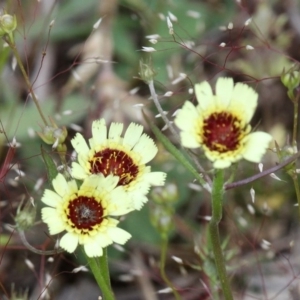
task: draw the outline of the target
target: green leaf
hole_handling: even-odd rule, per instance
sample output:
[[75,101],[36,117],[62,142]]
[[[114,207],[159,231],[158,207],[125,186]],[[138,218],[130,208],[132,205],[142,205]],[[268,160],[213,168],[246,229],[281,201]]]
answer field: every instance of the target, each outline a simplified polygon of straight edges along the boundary
[[56,165],[53,160],[51,156],[41,147],[41,151],[43,159],[44,160],[47,171],[48,176],[48,180],[52,183],[53,179],[55,179],[58,173]]
[[207,184],[204,180],[185,155],[174,146],[165,135],[162,134],[160,130],[154,123],[150,121],[144,112],[143,111],[143,115],[147,123],[153,132],[156,137],[164,146],[175,158],[178,162],[179,162],[189,171],[190,171],[203,187]]

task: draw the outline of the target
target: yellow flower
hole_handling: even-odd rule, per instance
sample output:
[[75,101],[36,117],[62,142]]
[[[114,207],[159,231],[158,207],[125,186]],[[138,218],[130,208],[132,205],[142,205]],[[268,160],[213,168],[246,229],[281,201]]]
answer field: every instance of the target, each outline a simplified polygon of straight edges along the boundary
[[256,92],[250,87],[240,82],[234,85],[233,78],[218,78],[216,85],[216,92],[213,94],[211,87],[207,81],[195,85],[195,92],[198,103],[196,107],[190,102],[186,101],[183,107],[178,113],[175,119],[175,124],[182,130],[180,134],[182,145],[188,148],[195,148],[202,147],[207,158],[213,162],[214,168],[227,168],[233,163],[243,158],[249,161],[256,163],[260,161],[268,146],[272,138],[268,133],[260,132],[251,132],[251,127],[249,123],[256,109],[258,96]]
[[160,186],[164,185],[166,174],[163,172],[151,172],[151,167],[146,165],[149,161],[153,159],[158,150],[153,140],[143,132],[143,127],[134,123],[130,124],[122,138],[121,135],[123,128],[123,124],[119,123],[112,123],[108,131],[104,119],[93,121],[92,128],[92,138],[89,139],[90,148],[81,134],[77,133],[71,142],[78,155],[78,162],[73,162],[71,173],[73,178],[79,179],[83,179],[93,174],[103,174],[105,177],[111,174],[119,177],[118,186],[122,186],[130,196],[133,205],[132,209],[141,209],[144,203],[148,200],[146,196],[151,186]]
[[41,201],[50,207],[42,208],[42,219],[48,226],[51,235],[57,234],[66,231],[60,240],[60,247],[71,253],[74,252],[78,245],[83,245],[86,254],[90,257],[102,256],[103,252],[103,248],[113,243],[124,244],[131,236],[129,233],[117,227],[119,221],[109,216],[119,216],[128,213],[131,209],[130,201],[125,191],[121,188],[117,187],[118,181],[118,177],[109,176],[105,178],[104,176],[90,176],[83,181],[82,185],[78,188],[75,180],[68,181],[59,173],[52,183],[55,191],[46,189]]

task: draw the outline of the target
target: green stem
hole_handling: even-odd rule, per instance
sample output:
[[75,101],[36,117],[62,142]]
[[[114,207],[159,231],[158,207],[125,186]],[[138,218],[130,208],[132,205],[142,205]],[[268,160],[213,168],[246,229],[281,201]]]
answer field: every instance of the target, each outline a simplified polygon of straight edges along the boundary
[[[293,129],[293,136],[292,138],[293,146],[297,149],[297,137],[298,121],[298,115],[299,97],[300,95],[297,91],[297,95],[296,95],[293,100],[294,108],[294,112]],[[295,154],[297,151],[297,150],[296,151],[295,149]]]
[[[109,278],[108,269],[106,270],[101,269],[100,265],[105,265],[103,264],[105,263],[101,262],[102,258],[101,258],[100,263],[96,260],[99,258],[89,257],[85,255],[91,270],[96,280],[96,281],[102,292],[104,300],[115,300],[115,298],[111,289],[110,284],[107,283],[107,278]],[[103,257],[103,260],[107,258],[108,257],[104,258]]]
[[291,173],[291,175],[293,182],[296,193],[297,200],[299,212],[299,216],[300,214],[300,191],[299,186],[297,173],[294,170],[292,175]]
[[[292,99],[294,106],[294,113],[293,128],[293,132],[292,141],[294,152],[297,153],[297,138],[298,132],[297,134],[298,124],[298,115],[299,99],[300,93],[298,92],[297,91],[297,95],[292,97],[294,98]],[[289,173],[292,178],[296,194],[297,198],[299,213],[300,216],[300,192],[298,180],[298,176],[296,172],[296,163],[294,163],[293,166],[293,170],[289,172]]]
[[103,250],[103,254],[100,258],[99,256],[99,267],[106,283],[109,287],[110,289],[111,287],[110,276],[108,264],[107,248],[104,248]]
[[164,281],[171,289],[173,293],[176,300],[181,300],[181,298],[179,294],[172,283],[168,278],[165,271],[165,266],[167,249],[168,241],[166,236],[165,238],[163,238],[161,249],[160,268],[160,272],[162,277]]
[[216,267],[220,280],[223,293],[226,300],[233,300],[232,292],[230,287],[228,278],[227,276],[225,263],[221,246],[219,231],[219,223],[222,218],[222,208],[223,196],[224,174],[224,170],[216,170],[215,178],[213,182],[212,197],[212,217],[209,224],[209,229],[212,247],[214,255]]
[[30,81],[27,73],[25,69],[20,56],[16,47],[13,37],[9,37],[6,39],[5,40],[11,49],[17,61],[19,67],[25,80],[27,86],[34,102],[39,113],[43,121],[46,126],[48,125],[47,121],[42,111],[37,98],[34,92]]

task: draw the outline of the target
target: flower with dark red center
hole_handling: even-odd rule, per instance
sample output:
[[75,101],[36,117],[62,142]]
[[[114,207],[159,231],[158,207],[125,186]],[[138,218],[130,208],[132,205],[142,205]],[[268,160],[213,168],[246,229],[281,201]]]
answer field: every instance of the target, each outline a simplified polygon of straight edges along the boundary
[[146,194],[148,193],[151,186],[159,186],[164,185],[166,174],[163,172],[151,172],[151,167],[146,165],[149,161],[153,159],[158,150],[153,140],[143,132],[143,127],[134,123],[130,124],[123,137],[121,136],[123,129],[123,124],[117,123],[112,123],[109,129],[106,126],[105,119],[93,121],[92,128],[92,138],[89,139],[89,147],[81,134],[77,133],[71,142],[77,154],[78,162],[73,162],[71,171],[72,177],[82,180],[93,174],[97,175],[101,174],[105,176],[111,175],[118,176],[118,186],[122,186],[129,195],[132,201],[132,209],[140,209],[147,200]]
[[215,168],[224,168],[228,167],[233,163],[243,158],[249,161],[259,163],[272,138],[268,133],[260,132],[251,132],[251,127],[249,123],[256,109],[258,96],[256,92],[248,86],[242,83],[237,83],[235,86],[232,78],[218,78],[216,85],[216,92],[213,94],[211,87],[207,81],[195,85],[195,92],[198,103],[196,107],[190,102],[186,101],[183,107],[178,113],[174,121],[177,126],[181,129],[180,133],[182,145],[188,148],[195,148],[202,147],[207,158],[212,161]]
[[66,231],[60,240],[59,245],[68,252],[73,253],[78,245],[83,245],[86,254],[91,257],[101,256],[103,252],[103,248],[115,242],[123,245],[131,236],[129,233],[117,227],[119,221],[111,217],[124,215],[133,209],[127,194],[122,187],[118,187],[119,178],[115,176],[110,175],[106,177],[102,175],[92,175],[85,179],[79,189],[75,180],[68,181],[59,173],[52,183],[55,191],[46,189],[42,198],[42,202],[49,206],[42,209],[42,219],[48,226],[51,235],[57,234]]

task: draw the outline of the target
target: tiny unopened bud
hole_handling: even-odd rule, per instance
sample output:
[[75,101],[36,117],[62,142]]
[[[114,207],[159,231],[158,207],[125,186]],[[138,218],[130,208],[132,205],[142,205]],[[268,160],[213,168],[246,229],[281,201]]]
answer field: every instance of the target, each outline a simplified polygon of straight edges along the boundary
[[51,28],[54,26],[55,20],[54,18],[50,23],[49,26]]
[[252,22],[252,18],[250,18],[246,20],[244,24],[246,26],[247,26]]
[[44,126],[42,130],[42,132],[37,132],[37,133],[43,141],[47,144],[52,144],[53,146],[53,148],[57,148],[59,145],[64,143],[66,138],[68,134],[67,130],[65,126],[59,127],[57,126],[53,120],[51,120],[51,125]]
[[222,44],[221,42],[219,46],[221,47],[225,47],[226,45],[226,43],[222,42]]
[[167,17],[167,25],[169,29],[169,33],[170,35],[174,35],[174,32],[173,25],[169,17]]
[[233,24],[234,23],[230,22],[227,27],[228,30],[232,30],[233,28]]
[[141,51],[148,52],[154,52],[157,50],[155,48],[151,47],[142,46],[142,47]]
[[153,34],[152,35],[148,35],[147,34],[146,39],[152,40],[150,39],[156,39],[156,40],[160,38],[160,35],[158,34]]
[[94,29],[97,29],[99,26],[102,20],[102,18],[100,18],[93,26]]
[[151,39],[148,41],[152,44],[156,44],[157,42],[157,40],[155,39]]
[[143,60],[140,60],[140,71],[139,73],[142,79],[143,80],[148,83],[148,82],[152,81],[156,74],[152,67],[152,65],[151,60],[148,60],[148,62],[144,62]]
[[172,256],[172,259],[176,262],[180,264],[184,263],[182,262],[184,261],[180,258],[176,256]]
[[164,96],[165,97],[170,97],[174,94],[173,93],[172,91],[169,91],[165,93]]
[[34,265],[29,259],[25,259],[25,263],[28,267],[30,270],[34,270]]
[[32,205],[30,201],[29,202],[28,200],[22,209],[23,203],[24,202],[21,202],[17,210],[15,220],[17,228],[18,228],[21,230],[25,230],[29,228],[34,224],[36,215],[36,208]]
[[170,12],[168,12],[169,17],[171,21],[176,22],[178,21],[177,17],[173,14]]
[[300,85],[300,75],[299,71],[291,69],[286,72],[284,72],[281,76],[281,80],[285,87],[287,87],[288,90],[293,90]]
[[189,10],[186,12],[186,15],[192,18],[196,19],[200,18],[201,14],[197,11]]
[[246,50],[253,50],[254,48],[254,47],[250,45],[246,45]]
[[171,184],[166,185],[163,187],[158,187],[152,190],[152,191],[151,195],[153,200],[157,203],[165,203],[163,204],[171,203],[177,200],[178,196],[178,190],[176,185],[169,183]]
[[252,203],[256,202],[255,201],[255,191],[252,187],[250,190],[250,192]]
[[16,29],[17,25],[17,22],[15,14],[14,16],[7,14],[3,14],[5,15],[0,16],[0,33],[3,37],[4,34],[12,34],[12,32]]

